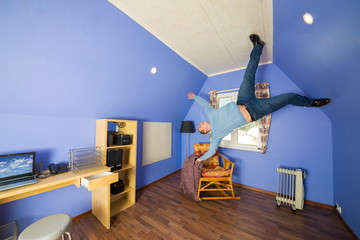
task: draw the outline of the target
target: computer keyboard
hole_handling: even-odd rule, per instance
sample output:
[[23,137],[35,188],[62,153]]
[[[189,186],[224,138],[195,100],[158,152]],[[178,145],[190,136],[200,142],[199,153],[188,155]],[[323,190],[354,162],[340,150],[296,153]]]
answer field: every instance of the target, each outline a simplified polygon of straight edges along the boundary
[[0,181],[0,186],[3,186],[16,183],[18,182],[29,181],[27,180],[32,180],[35,178],[32,176],[28,176],[30,177],[25,177],[17,179],[7,181],[1,182]]

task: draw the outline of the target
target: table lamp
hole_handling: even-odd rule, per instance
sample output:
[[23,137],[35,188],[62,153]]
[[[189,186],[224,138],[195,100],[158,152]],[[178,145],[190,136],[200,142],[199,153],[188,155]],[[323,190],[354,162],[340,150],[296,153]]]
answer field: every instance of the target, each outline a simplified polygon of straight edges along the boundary
[[194,133],[195,131],[194,122],[192,121],[182,121],[181,126],[180,133],[185,133],[187,134],[186,143],[186,158],[189,154],[189,133]]

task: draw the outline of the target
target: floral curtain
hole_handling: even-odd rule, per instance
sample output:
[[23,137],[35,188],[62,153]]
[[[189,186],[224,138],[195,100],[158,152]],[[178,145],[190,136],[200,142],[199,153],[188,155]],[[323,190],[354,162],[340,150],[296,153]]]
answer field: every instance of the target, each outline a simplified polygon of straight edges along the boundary
[[[260,153],[265,154],[267,147],[269,132],[271,118],[271,114],[269,114],[258,120],[260,121],[259,122],[259,129],[261,142]],[[255,96],[258,98],[270,98],[270,92],[269,85],[268,81],[263,83],[256,83],[255,86]],[[217,93],[216,89],[209,92],[210,96],[210,103],[214,108],[218,108]]]
[[217,94],[217,90],[213,90],[209,92],[210,96],[210,105],[214,107],[215,109],[218,108]]
[[[260,153],[265,154],[267,147],[269,132],[271,118],[271,114],[268,114],[259,120],[259,129],[261,142]],[[255,86],[255,96],[258,98],[270,98],[270,92],[269,85],[268,81],[263,83],[256,83]]]

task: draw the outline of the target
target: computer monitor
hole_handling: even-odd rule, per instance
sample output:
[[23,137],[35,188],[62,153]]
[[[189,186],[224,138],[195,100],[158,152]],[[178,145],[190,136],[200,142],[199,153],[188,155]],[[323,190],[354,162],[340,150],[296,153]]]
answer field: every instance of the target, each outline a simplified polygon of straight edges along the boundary
[[0,155],[0,180],[5,180],[10,179],[15,177],[30,176],[34,175],[35,171],[35,152],[29,152],[25,153],[20,153],[12,154]]

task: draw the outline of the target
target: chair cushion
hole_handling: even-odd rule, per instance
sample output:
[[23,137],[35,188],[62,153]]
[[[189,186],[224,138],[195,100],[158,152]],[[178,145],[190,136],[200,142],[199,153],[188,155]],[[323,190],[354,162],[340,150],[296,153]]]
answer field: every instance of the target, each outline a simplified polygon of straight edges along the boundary
[[[219,164],[218,152],[216,150],[216,153],[211,157],[206,160],[202,161],[204,167],[214,168],[220,165]],[[209,143],[206,143],[202,144],[194,144],[194,153],[198,156],[196,157],[200,157],[203,155],[207,152],[210,145]]]
[[203,168],[202,171],[202,177],[226,177],[230,176],[231,172],[231,169],[225,169],[219,166],[218,166],[213,169],[209,168]]

